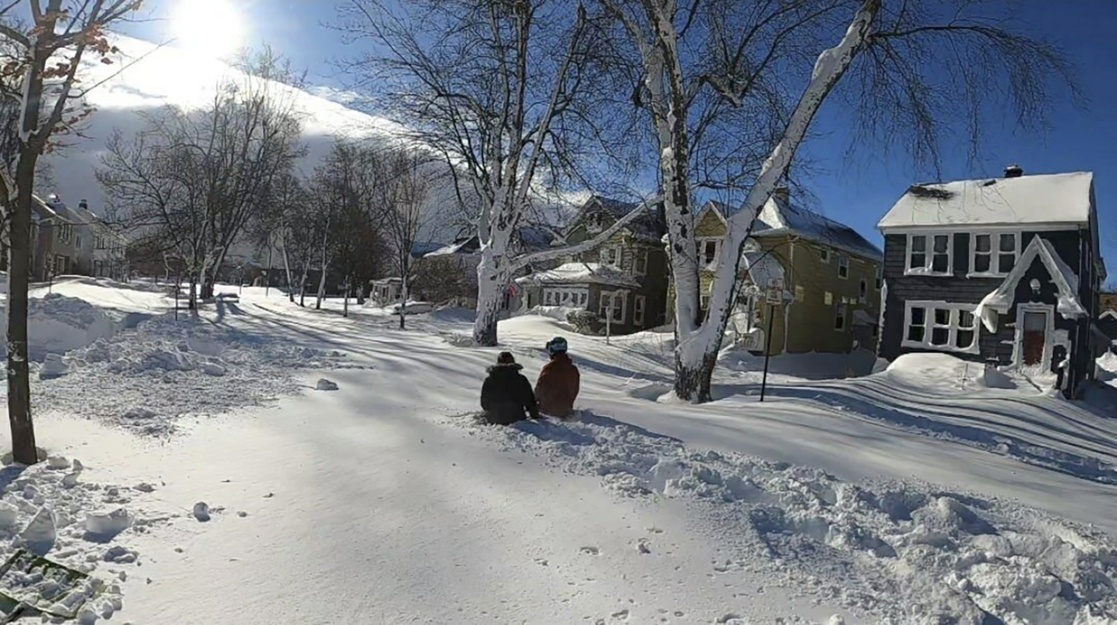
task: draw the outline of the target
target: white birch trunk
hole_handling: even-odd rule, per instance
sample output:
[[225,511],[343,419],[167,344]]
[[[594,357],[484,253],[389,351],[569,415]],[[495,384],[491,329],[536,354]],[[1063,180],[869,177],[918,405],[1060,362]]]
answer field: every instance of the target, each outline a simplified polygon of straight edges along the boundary
[[[823,102],[842,77],[864,44],[876,15],[880,9],[881,0],[865,0],[839,44],[821,53],[816,62],[811,79],[789,121],[784,133],[765,162],[741,209],[730,218],[728,232],[724,240],[716,269],[706,320],[695,328],[692,319],[685,317],[684,289],[688,302],[697,291],[695,275],[688,270],[680,272],[676,253],[672,254],[676,283],[676,394],[682,399],[699,402],[709,401],[712,376],[738,284],[738,269],[745,241],[751,233],[755,217],[771,196],[780,179],[784,176],[813,119]],[[665,149],[661,157],[661,167],[664,171],[675,154]],[[672,252],[680,250],[679,241],[672,241]]]
[[473,333],[473,341],[480,346],[496,346],[498,340],[497,329],[500,308],[509,278],[507,273],[501,265],[503,259],[495,253],[492,247],[485,247],[482,251],[477,271],[478,279],[478,291],[476,315]]

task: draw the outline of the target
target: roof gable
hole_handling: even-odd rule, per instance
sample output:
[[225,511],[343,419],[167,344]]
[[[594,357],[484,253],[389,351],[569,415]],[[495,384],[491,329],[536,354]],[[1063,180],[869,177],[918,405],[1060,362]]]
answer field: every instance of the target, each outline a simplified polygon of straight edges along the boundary
[[1090,225],[1093,208],[1093,174],[1089,172],[1022,176],[1018,177],[960,181],[911,186],[878,223],[880,230],[901,228],[955,225],[1014,225],[1024,223]]
[[996,332],[998,314],[1007,312],[1013,304],[1017,285],[1038,257],[1043,263],[1055,284],[1058,291],[1057,311],[1064,317],[1080,317],[1088,315],[1078,297],[1079,278],[1073,271],[1057,254],[1050,242],[1037,235],[1024,250],[1019,260],[998,288],[985,296],[974,311],[974,315],[980,318],[987,329],[991,332]]

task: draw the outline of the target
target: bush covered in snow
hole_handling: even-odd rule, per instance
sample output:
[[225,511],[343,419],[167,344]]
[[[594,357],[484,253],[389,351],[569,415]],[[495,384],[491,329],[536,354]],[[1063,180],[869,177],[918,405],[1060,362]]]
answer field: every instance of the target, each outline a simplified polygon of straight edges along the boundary
[[599,334],[603,326],[600,316],[594,312],[582,309],[578,309],[568,313],[565,320],[573,327],[576,332],[583,334]]

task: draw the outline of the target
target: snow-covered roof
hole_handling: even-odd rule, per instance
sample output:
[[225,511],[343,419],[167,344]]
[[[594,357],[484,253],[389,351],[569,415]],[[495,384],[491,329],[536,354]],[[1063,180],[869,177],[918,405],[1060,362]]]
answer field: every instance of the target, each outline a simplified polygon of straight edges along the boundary
[[[879,248],[849,226],[815,213],[793,207],[782,200],[772,197],[766,203],[760,212],[753,227],[752,236],[758,238],[792,235],[854,254],[873,260],[882,260],[883,254]],[[716,209],[723,215],[735,213],[738,209],[731,209],[722,202],[709,202],[708,207]]]
[[478,253],[480,250],[479,240],[477,236],[474,236],[462,239],[436,249],[424,255],[424,257],[431,257],[455,255],[465,255]]
[[1026,223],[1035,224],[1088,224],[1091,216],[1093,175],[1090,171],[1058,174],[1028,175],[1017,177],[959,181],[934,184],[912,185],[877,225],[881,230],[952,225],[1005,225]]
[[599,284],[613,286],[639,288],[640,284],[636,277],[629,273],[598,263],[570,262],[550,270],[538,272],[516,279],[517,284],[544,285]]
[[743,257],[747,274],[752,283],[763,289],[767,287],[771,279],[778,279],[786,284],[784,267],[775,256],[762,252],[746,252]]
[[974,311],[975,316],[979,317],[990,332],[995,332],[998,314],[1006,313],[1013,304],[1017,285],[1038,257],[1046,267],[1058,291],[1057,311],[1064,317],[1080,317],[1088,315],[1078,297],[1079,277],[1058,255],[1051,243],[1042,237],[1035,236],[1022,253],[1020,259],[998,288],[985,296]]
[[[637,238],[651,242],[658,242],[666,234],[666,226],[657,209],[649,209],[646,214],[636,217],[627,224],[626,228]],[[575,222],[580,220],[595,210],[600,210],[608,214],[613,218],[619,220],[638,208],[641,204],[602,197],[594,195],[590,198],[582,208]]]

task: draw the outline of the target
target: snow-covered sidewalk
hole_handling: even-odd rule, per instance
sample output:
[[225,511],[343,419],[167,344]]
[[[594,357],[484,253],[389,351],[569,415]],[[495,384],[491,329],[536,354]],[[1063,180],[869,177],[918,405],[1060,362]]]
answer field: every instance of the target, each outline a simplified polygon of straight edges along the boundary
[[[471,421],[481,377],[497,351],[460,347],[466,321],[454,312],[415,317],[412,331],[393,330],[377,315],[298,309],[277,295],[246,288],[235,310],[177,323],[157,316],[67,356],[67,374],[37,383],[41,394],[40,443],[53,454],[82,459],[82,496],[68,500],[52,485],[73,469],[29,468],[50,506],[68,506],[62,529],[69,555],[117,586],[95,609],[124,607],[117,617],[135,623],[371,623],[375,622],[674,623],[990,623],[1079,624],[1117,622],[1114,487],[1108,479],[1114,428],[1085,407],[1020,393],[904,387],[903,371],[850,381],[810,381],[778,376],[769,402],[756,404],[750,371],[726,371],[720,379],[723,400],[702,407],[657,403],[669,375],[663,340],[647,334],[612,341],[568,335],[583,375],[584,420],[489,429]],[[563,328],[548,318],[522,318],[503,323],[502,339],[533,378],[543,362],[542,343]],[[118,506],[137,522],[103,542],[88,541],[72,520],[94,511],[105,518]],[[145,427],[120,428],[125,404],[143,408],[144,391],[152,396]],[[39,509],[24,484],[7,488],[4,501],[23,499],[15,526]],[[313,390],[321,377],[337,384],[334,392]],[[65,399],[67,387],[80,392],[87,402]],[[149,367],[142,363],[184,362],[189,366]],[[225,367],[224,376],[206,373],[206,364]],[[183,401],[165,398],[184,387]]]

